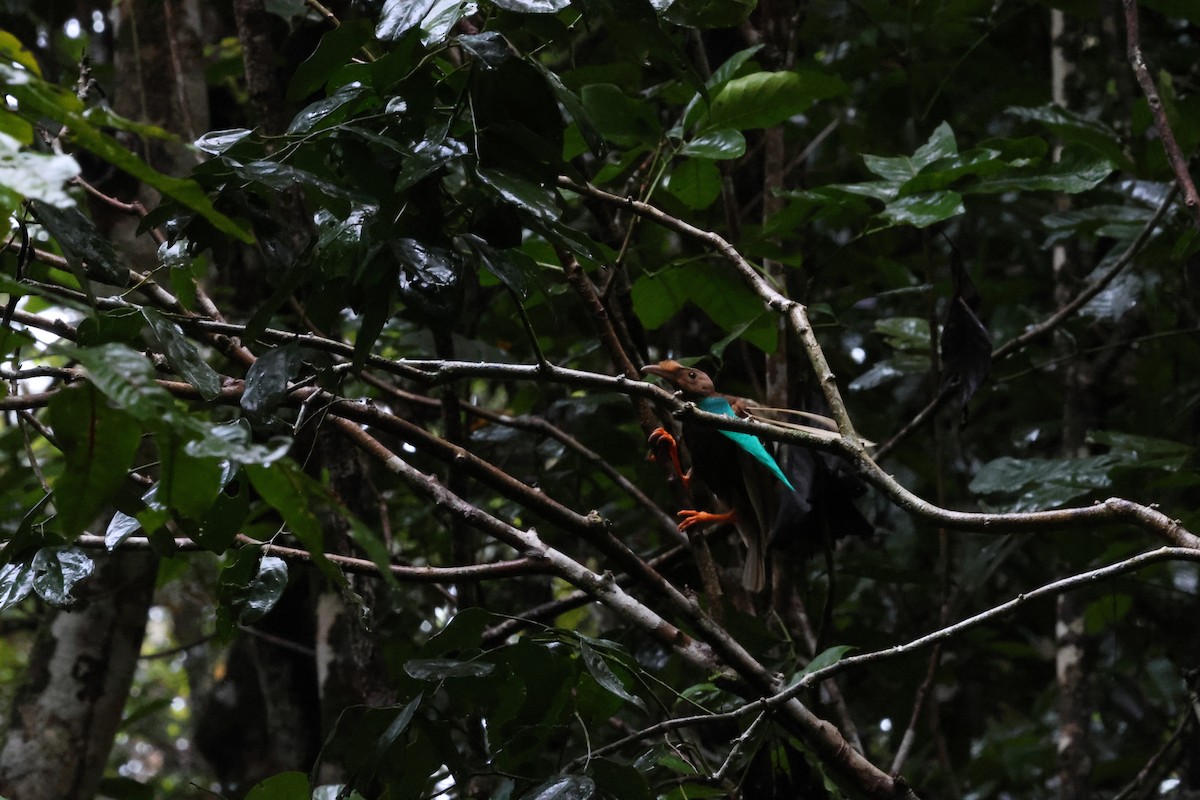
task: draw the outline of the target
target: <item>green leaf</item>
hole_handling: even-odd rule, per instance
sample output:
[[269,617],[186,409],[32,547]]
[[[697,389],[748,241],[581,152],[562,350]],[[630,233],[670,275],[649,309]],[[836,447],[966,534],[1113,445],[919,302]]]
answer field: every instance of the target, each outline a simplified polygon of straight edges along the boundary
[[379,22],[374,33],[379,40],[389,41],[398,39],[409,30],[417,26],[434,5],[434,0],[385,0]]
[[713,98],[705,128],[734,128],[740,130],[772,127],[806,111],[816,100],[837,96],[846,91],[846,86],[838,78],[815,72],[759,72],[729,81]]
[[286,396],[288,384],[297,377],[304,361],[304,354],[299,345],[293,342],[275,347],[259,357],[247,371],[243,396],[240,401],[242,409],[252,418],[274,411]]
[[85,367],[88,379],[120,408],[143,422],[161,421],[172,416],[175,410],[175,399],[155,381],[157,377],[151,364],[144,355],[123,344],[112,343],[96,347],[64,349],[64,353],[76,359]]
[[306,475],[290,460],[280,460],[268,466],[256,464],[245,464],[245,471],[255,489],[267,504],[282,517],[290,531],[311,554],[314,562],[337,586],[345,583],[344,575],[324,556],[324,529],[314,510],[314,506],[329,500],[322,487]]
[[930,333],[928,320],[918,317],[891,317],[877,320],[874,325],[875,332],[883,336],[887,344],[894,349],[914,351],[922,353],[928,353],[930,346]]
[[507,170],[499,169],[478,169],[477,174],[483,184],[490,189],[502,200],[512,204],[539,219],[549,222],[557,221],[562,215],[557,190],[546,184],[536,183]]
[[185,518],[197,521],[203,519],[224,486],[226,478],[221,462],[214,458],[199,458],[189,454],[177,431],[167,429],[155,433],[155,439],[159,450],[160,476],[156,498],[165,508]]
[[33,591],[34,571],[31,564],[13,563],[0,567],[0,613],[20,603]]
[[566,775],[551,779],[521,795],[520,800],[587,800],[595,794],[595,785],[592,779],[585,776]]
[[977,194],[988,194],[1025,191],[1048,191],[1075,194],[1091,190],[1108,178],[1116,170],[1113,162],[1103,158],[1087,160],[1067,159],[1044,170],[1023,170],[986,177],[963,188],[965,192]]
[[227,460],[239,464],[253,464],[268,466],[287,455],[293,440],[288,437],[276,437],[262,444],[253,443],[251,425],[245,420],[236,420],[230,423],[213,425],[199,429],[201,438],[188,442],[184,450],[193,457],[213,457]]
[[94,562],[83,550],[71,547],[52,547],[39,550],[35,555],[31,565],[34,573],[32,587],[40,597],[48,603],[57,607],[67,607],[73,604],[75,599],[69,594],[76,583],[89,577],[94,572]]
[[238,143],[252,135],[253,131],[242,128],[240,129],[227,129],[212,131],[203,135],[194,143],[197,148],[212,155],[221,155]]
[[369,105],[377,105],[379,101],[364,87],[353,83],[342,87],[332,96],[314,102],[303,109],[294,117],[287,130],[288,134],[301,134],[329,128],[345,120],[353,113]]
[[630,693],[599,651],[594,648],[581,638],[579,642],[581,657],[586,668],[599,685],[612,694],[644,710],[646,706],[642,699]]
[[735,28],[743,24],[757,5],[756,0],[676,0],[667,5],[664,16],[676,25],[700,28]]
[[413,659],[406,662],[404,668],[406,674],[415,679],[422,680],[442,680],[448,678],[481,677],[491,674],[495,668],[495,664],[450,659],[437,658],[433,659]]
[[220,395],[221,385],[221,378],[200,356],[195,346],[184,334],[181,328],[154,309],[143,306],[142,313],[149,324],[165,354],[169,365],[186,381],[197,389],[203,398],[211,401]]
[[721,189],[721,175],[719,169],[710,160],[692,159],[683,162],[675,166],[665,180],[665,186],[670,193],[691,209],[700,210],[708,207],[720,197]]
[[806,675],[825,668],[841,660],[846,654],[855,649],[853,646],[844,645],[840,645],[825,649],[814,657],[806,666],[800,675]]
[[239,624],[246,625],[254,623],[269,613],[281,597],[288,584],[288,568],[286,562],[275,556],[263,556],[259,561],[255,575],[241,590],[235,597],[233,605]]
[[1125,468],[1177,470],[1184,466],[1194,451],[1193,447],[1185,443],[1145,436],[1109,431],[1089,431],[1086,437],[1087,443],[1107,446],[1111,455],[1119,459],[1121,466]]
[[1014,499],[1008,508],[1013,511],[1026,511],[1058,507],[1094,491],[1111,485],[1110,472],[1120,461],[1110,454],[1076,459],[1021,459],[1002,457],[987,463],[978,470],[969,487],[972,492]]
[[[17,194],[26,199],[42,202],[48,206],[64,208],[75,205],[75,201],[64,188],[65,184],[80,173],[81,168],[74,158],[68,155],[55,155],[21,150],[22,141],[0,130],[0,189]],[[0,30],[0,36],[7,35]]]
[[1069,110],[1057,104],[1050,103],[1037,107],[1008,107],[1005,112],[1019,118],[1040,123],[1065,144],[1080,144],[1093,150],[1105,159],[1117,164],[1128,165],[1128,159],[1121,147],[1122,137],[1104,122]]
[[73,95],[35,78],[27,73],[18,73],[8,66],[0,63],[0,81],[6,83],[8,92],[16,99],[21,115],[34,118],[45,117],[65,126],[75,142],[95,155],[201,215],[217,229],[248,244],[254,241],[252,235],[216,209],[197,183],[192,180],[172,177],[156,171],[114,139],[92,124],[84,113],[83,104]]
[[91,524],[112,497],[124,484],[140,441],[142,427],[133,416],[110,406],[105,397],[91,385],[64,388],[50,400],[48,412],[55,439],[64,456],[64,469],[53,483],[58,522],[64,534],[72,537]]
[[889,181],[901,183],[917,176],[923,169],[939,159],[945,159],[957,154],[957,144],[952,129],[944,121],[931,135],[928,141],[919,148],[912,156],[892,157],[885,157],[870,155],[863,155],[864,163],[871,172]]
[[777,329],[773,319],[767,314],[762,300],[721,265],[705,262],[669,266],[656,273],[640,276],[632,288],[634,312],[647,328],[654,329],[663,325],[690,302],[698,306],[726,331],[744,330],[745,339],[766,352],[773,352],[777,342]]
[[491,0],[496,6],[512,12],[534,14],[549,14],[558,12],[570,5],[571,0]]
[[301,100],[323,86],[337,69],[347,64],[369,39],[372,33],[372,26],[367,19],[346,20],[323,35],[313,53],[295,69],[287,88],[286,94],[288,101],[295,102]]
[[680,156],[717,160],[737,159],[743,156],[746,150],[746,141],[744,135],[735,128],[709,128],[687,142],[680,151]]
[[643,101],[629,97],[620,87],[606,82],[582,86],[580,97],[586,111],[599,133],[606,139],[622,147],[633,147],[639,144],[653,146],[661,136],[661,125],[651,106]]
[[31,205],[38,220],[61,247],[65,256],[72,265],[78,268],[84,264],[96,275],[109,282],[123,287],[128,281],[129,269],[122,262],[108,240],[100,235],[91,220],[77,207],[59,208],[35,200]]
[[312,790],[307,775],[302,772],[283,772],[274,775],[255,785],[245,796],[245,800],[310,800]]
[[953,191],[940,191],[926,194],[904,197],[889,202],[879,215],[895,225],[909,225],[919,228],[923,228],[965,213],[961,195]]

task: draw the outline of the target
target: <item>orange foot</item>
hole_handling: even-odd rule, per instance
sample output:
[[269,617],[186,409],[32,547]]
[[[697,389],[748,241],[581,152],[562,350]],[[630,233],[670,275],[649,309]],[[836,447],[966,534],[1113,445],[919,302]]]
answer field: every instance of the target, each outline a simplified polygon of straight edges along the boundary
[[[678,452],[678,446],[675,437],[662,427],[658,427],[650,434],[648,441],[652,447],[658,447],[665,448],[676,473],[683,483],[685,490],[690,489],[690,477],[683,472]],[[654,459],[653,451],[649,458]]]
[[677,528],[681,531],[685,531],[697,525],[709,522],[724,523],[733,521],[736,517],[736,512],[715,513],[689,509],[679,511],[676,515],[682,519]]

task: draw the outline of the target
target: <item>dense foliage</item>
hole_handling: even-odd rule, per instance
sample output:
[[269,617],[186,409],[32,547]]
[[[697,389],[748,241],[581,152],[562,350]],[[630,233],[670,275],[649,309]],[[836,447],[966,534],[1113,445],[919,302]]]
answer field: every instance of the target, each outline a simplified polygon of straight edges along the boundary
[[[1198,212],[1185,167],[1200,142],[1200,10],[1189,3],[987,1],[758,3],[741,0],[507,0],[340,3],[241,1],[203,18],[205,115],[182,121],[105,98],[116,87],[183,80],[115,65],[179,55],[97,25],[92,43],[57,33],[64,20],[20,3],[0,33],[3,340],[0,627],[10,738],[53,682],[42,669],[59,619],[107,602],[102,565],[135,563],[152,578],[135,624],[148,617],[146,653],[117,691],[119,728],[103,786],[107,795],[297,797],[901,797],[1154,796],[1200,791],[1197,461],[1200,383]],[[681,481],[647,437],[656,426],[723,424],[642,377],[641,367],[668,358],[703,367],[723,392],[826,417],[830,422],[763,409],[739,426],[772,443],[796,484],[796,524],[772,541],[767,591],[741,588],[742,542],[729,524],[677,530],[674,511],[713,500]],[[0,754],[0,793],[34,797],[14,776],[15,737]],[[163,0],[171,46],[188,2]],[[155,4],[129,3],[122,25]]]

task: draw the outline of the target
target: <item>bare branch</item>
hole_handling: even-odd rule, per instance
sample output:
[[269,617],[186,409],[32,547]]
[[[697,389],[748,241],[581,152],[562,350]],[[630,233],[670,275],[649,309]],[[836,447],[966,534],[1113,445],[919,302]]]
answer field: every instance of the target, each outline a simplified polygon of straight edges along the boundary
[[1127,56],[1135,76],[1145,95],[1168,159],[1184,194],[1184,202],[1196,217],[1196,226],[1200,228],[1200,197],[1188,170],[1188,160],[1182,153],[1169,122],[1155,83],[1149,72],[1141,50],[1139,17],[1137,0],[1123,0],[1127,35]]

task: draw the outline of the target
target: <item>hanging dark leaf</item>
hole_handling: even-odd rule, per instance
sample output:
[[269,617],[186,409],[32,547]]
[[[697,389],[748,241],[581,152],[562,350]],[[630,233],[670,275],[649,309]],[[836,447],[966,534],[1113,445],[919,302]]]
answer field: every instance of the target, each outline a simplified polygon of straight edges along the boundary
[[958,250],[951,245],[951,269],[954,289],[941,335],[940,347],[943,370],[942,381],[944,387],[954,387],[961,405],[967,403],[982,385],[990,370],[992,347],[990,335],[977,315],[980,297],[964,267]]

